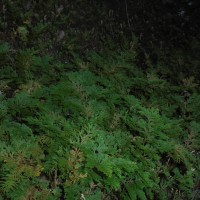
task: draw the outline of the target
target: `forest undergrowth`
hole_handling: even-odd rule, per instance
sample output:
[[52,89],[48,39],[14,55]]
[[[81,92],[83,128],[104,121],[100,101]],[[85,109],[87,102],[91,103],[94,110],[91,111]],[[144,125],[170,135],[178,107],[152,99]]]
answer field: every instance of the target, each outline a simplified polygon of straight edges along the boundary
[[185,57],[181,52],[173,55],[166,66],[168,57],[160,55],[158,63],[155,67],[145,54],[146,68],[137,65],[139,43],[134,35],[131,41],[121,36],[124,46],[119,48],[111,39],[101,41],[99,48],[84,44],[90,35],[94,33],[85,31],[83,35],[77,32],[55,31],[69,16],[61,15],[62,7],[57,6],[56,11],[48,21],[48,14],[43,22],[36,22],[42,14],[35,15],[30,11],[20,15],[20,8],[14,2],[5,4],[7,11],[12,13],[6,24],[4,20],[7,13],[1,16],[0,25],[6,32],[2,32],[3,38],[0,42],[0,200],[27,200],[32,199],[45,200],[57,200],[61,199],[72,200],[138,200],[170,200],[196,200],[200,198],[200,100],[199,81],[196,77],[183,71],[180,73],[176,71],[180,64],[185,65],[189,69],[191,64],[198,66],[199,60],[191,61],[191,57],[187,58],[189,62],[181,63]]

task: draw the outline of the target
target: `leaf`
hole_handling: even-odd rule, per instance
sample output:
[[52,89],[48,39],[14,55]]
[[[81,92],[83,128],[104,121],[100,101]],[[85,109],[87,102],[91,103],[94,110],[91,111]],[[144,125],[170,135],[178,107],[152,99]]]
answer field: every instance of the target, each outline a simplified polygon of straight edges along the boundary
[[138,196],[140,200],[147,200],[147,198],[143,190],[138,189],[136,190],[137,192],[137,196]]
[[133,184],[126,184],[125,186],[127,191],[128,191],[129,196],[131,200],[137,200],[136,188],[135,187]]

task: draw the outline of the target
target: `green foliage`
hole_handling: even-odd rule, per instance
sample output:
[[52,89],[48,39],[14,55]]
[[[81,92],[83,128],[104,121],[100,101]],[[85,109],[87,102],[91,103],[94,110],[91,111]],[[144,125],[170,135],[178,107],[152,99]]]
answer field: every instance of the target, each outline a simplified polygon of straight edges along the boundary
[[[5,42],[0,42],[0,199],[20,200],[25,199],[51,200],[64,199],[74,200],[78,199],[87,200],[116,199],[133,200],[158,199],[162,200],[173,199],[199,199],[200,145],[200,93],[197,81],[193,73],[187,75],[187,69],[182,74],[176,69],[181,65],[189,69],[195,62],[195,70],[199,63],[196,58],[192,62],[187,62],[192,57],[177,60],[179,56],[184,57],[182,51],[168,57],[158,49],[159,61],[157,66],[152,66],[147,54],[145,60],[150,65],[145,70],[136,64],[138,56],[138,39],[132,35],[131,41],[126,38],[121,30],[125,24],[114,24],[113,19],[113,11],[106,8],[102,10],[100,5],[94,1],[85,8],[86,1],[77,1],[75,5],[67,1],[62,5],[60,1],[33,1],[3,1],[0,25],[5,30],[3,34]],[[120,39],[123,45],[119,47],[115,42],[114,38]],[[88,24],[96,20],[92,30]],[[174,74],[179,74],[177,78],[174,82]],[[98,21],[97,13],[102,18]],[[79,30],[75,27],[80,24]]]
[[[199,107],[199,98],[197,85],[193,84],[192,89],[186,84],[190,94],[186,99],[183,95],[182,86],[174,85],[165,79],[161,78],[155,70],[144,72],[134,66],[134,59],[129,55],[134,55],[134,50],[126,51],[120,53],[103,55],[92,52],[88,55],[88,62],[77,57],[74,63],[76,71],[63,72],[55,82],[51,83],[52,74],[63,66],[55,62],[51,56],[39,56],[35,50],[19,51],[15,58],[17,73],[25,75],[19,78],[18,85],[11,98],[6,98],[6,87],[1,95],[0,108],[1,128],[0,134],[1,142],[0,146],[1,150],[0,160],[1,164],[0,176],[1,180],[0,193],[3,198],[20,199],[33,197],[37,199],[60,199],[62,195],[66,199],[113,199],[117,194],[119,199],[167,199],[178,194],[181,199],[191,199],[199,172],[198,163],[200,120],[196,111]],[[12,87],[12,76],[8,82],[8,86]],[[8,51],[8,48],[3,48],[2,52]]]

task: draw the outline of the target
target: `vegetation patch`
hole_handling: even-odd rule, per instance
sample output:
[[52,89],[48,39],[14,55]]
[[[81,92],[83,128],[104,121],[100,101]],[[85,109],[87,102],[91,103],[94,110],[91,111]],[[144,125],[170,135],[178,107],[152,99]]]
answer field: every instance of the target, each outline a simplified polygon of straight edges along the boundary
[[[150,54],[143,52],[145,65],[142,65],[140,58],[141,45],[138,37],[133,34],[130,38],[121,30],[126,25],[121,23],[121,28],[109,29],[119,26],[106,6],[90,0],[90,10],[81,12],[82,6],[86,5],[84,1],[66,4],[47,0],[48,3],[32,1],[25,2],[20,0],[3,2],[2,12],[0,20],[0,28],[5,28],[0,33],[4,37],[0,42],[0,199],[17,200],[33,199],[44,200],[56,200],[60,199],[73,200],[115,200],[183,199],[194,200],[200,197],[199,181],[200,169],[200,96],[198,74],[194,73],[199,63],[197,55],[188,54],[185,58],[186,52],[175,50],[168,54],[168,48],[162,51],[154,47],[159,61],[154,65]],[[87,18],[84,25],[76,25],[81,21]],[[90,29],[89,22],[93,22],[94,29]],[[195,51],[198,47],[194,45],[191,51]],[[87,19],[88,13],[93,17]],[[96,24],[96,19],[102,19]],[[192,71],[187,72],[192,65]],[[106,33],[107,28],[112,32]],[[70,7],[70,12],[66,14]]]

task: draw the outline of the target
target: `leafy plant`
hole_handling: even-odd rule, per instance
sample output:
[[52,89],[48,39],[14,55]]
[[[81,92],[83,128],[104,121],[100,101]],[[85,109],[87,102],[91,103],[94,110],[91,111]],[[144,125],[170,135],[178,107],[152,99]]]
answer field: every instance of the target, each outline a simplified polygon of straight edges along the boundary
[[[131,40],[127,39],[121,30],[126,24],[115,24],[113,10],[102,9],[98,2],[90,2],[91,6],[84,7],[86,1],[77,1],[76,7],[72,2],[57,2],[50,0],[46,2],[28,1],[3,1],[2,14],[0,21],[5,27],[3,34],[6,42],[0,43],[0,199],[20,200],[25,199],[51,200],[64,199],[74,200],[79,199],[85,200],[118,199],[133,200],[158,199],[162,200],[173,199],[199,199],[199,186],[200,162],[199,155],[200,137],[200,116],[198,111],[200,107],[200,93],[196,76],[184,72],[174,79],[174,74],[179,74],[177,68],[181,65],[191,67],[193,62],[187,62],[182,52],[167,57],[163,51],[158,49],[159,60],[157,66],[153,66],[146,51],[145,56],[146,68],[137,64],[141,38],[132,35]],[[95,20],[94,29],[90,30],[89,25],[92,21],[89,12]],[[121,40],[124,45],[120,46],[115,42],[116,38]],[[57,39],[58,32],[64,33],[64,37]],[[97,14],[101,17],[102,21],[97,20]],[[85,21],[85,25],[77,22]],[[77,29],[77,23],[82,25]],[[83,10],[88,8],[88,13]],[[172,71],[170,65],[174,66]],[[6,19],[6,23],[1,22]]]

